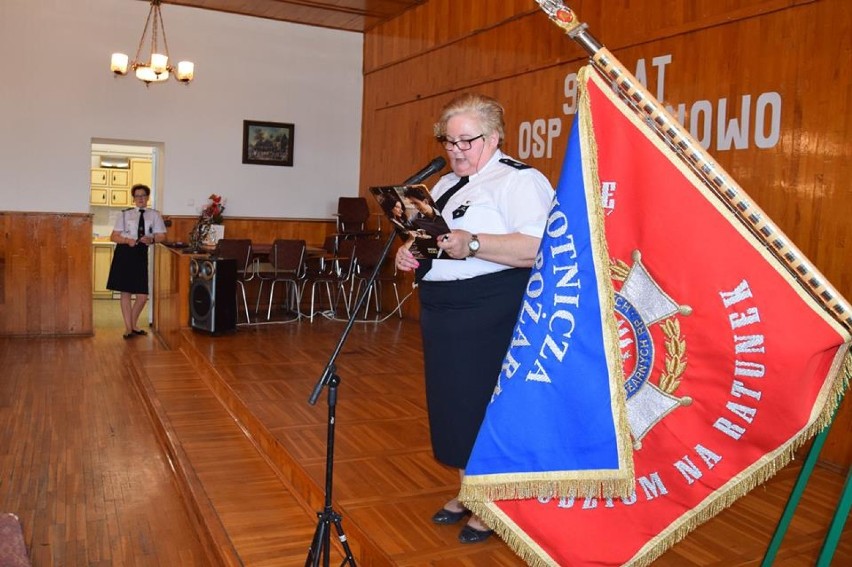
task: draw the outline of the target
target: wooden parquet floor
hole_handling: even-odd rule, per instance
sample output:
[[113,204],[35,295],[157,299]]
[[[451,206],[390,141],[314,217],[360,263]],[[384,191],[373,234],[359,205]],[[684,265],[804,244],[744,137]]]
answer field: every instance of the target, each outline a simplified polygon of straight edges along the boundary
[[123,342],[120,329],[83,339],[0,339],[0,510],[17,514],[23,526],[28,552],[34,566],[210,566],[171,474],[171,469],[158,443],[134,385],[129,357],[136,355],[148,356],[159,350],[152,336]]
[[[438,465],[431,456],[422,382],[419,329],[413,323],[390,320],[380,325],[359,324],[353,329],[336,363],[341,380],[336,408],[333,490],[335,509],[343,515],[343,527],[361,565],[523,565],[503,543],[495,539],[482,546],[462,547],[455,540],[458,529],[435,526],[429,519],[434,511],[453,495],[458,479],[456,471]],[[182,352],[266,456],[285,484],[302,499],[313,528],[317,521],[314,513],[323,508],[328,424],[327,388],[314,406],[307,403],[343,328],[343,324],[318,320],[311,324],[241,328],[235,336],[215,337],[190,332],[184,333]],[[300,560],[303,564],[313,530],[302,541]],[[144,375],[152,376],[159,374],[146,365]],[[282,538],[273,527],[268,539]]]
[[[180,334],[178,348],[167,349],[151,336],[123,342],[119,331],[104,331],[86,339],[0,339],[0,511],[19,514],[34,566],[213,565],[280,566],[303,565],[324,499],[327,422],[327,388],[314,406],[306,403],[343,329],[343,323],[318,321],[240,328],[235,334],[217,337],[187,331]],[[437,464],[431,456],[422,383],[419,330],[415,322],[391,319],[379,325],[356,324],[336,362],[340,381],[334,453],[334,504],[359,565],[514,566],[524,565],[498,538],[473,547],[456,543],[457,528],[434,526],[428,518],[455,491],[457,474]],[[757,566],[797,475],[798,461],[688,536],[654,564],[661,566]],[[784,566],[813,565],[842,487],[844,475],[818,466],[775,563]],[[847,525],[833,565],[852,565],[852,538]],[[341,564],[340,547],[334,536],[331,564]]]

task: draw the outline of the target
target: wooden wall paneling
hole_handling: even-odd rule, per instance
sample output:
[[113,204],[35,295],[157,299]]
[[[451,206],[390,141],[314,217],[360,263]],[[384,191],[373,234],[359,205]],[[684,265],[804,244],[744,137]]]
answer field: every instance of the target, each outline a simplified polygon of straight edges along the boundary
[[[688,3],[667,1],[648,8],[647,3],[577,2],[570,4],[592,32],[633,73],[643,61],[649,90],[673,106],[698,138],[709,140],[709,151],[846,298],[852,298],[852,270],[847,263],[852,200],[845,195],[852,169],[852,119],[847,111],[852,101],[852,5],[841,0],[700,0]],[[474,90],[497,97],[507,108],[506,152],[539,168],[556,184],[573,115],[565,112],[565,78],[585,63],[586,55],[539,11],[523,2],[513,3],[499,14],[502,20],[489,20],[487,1],[469,1],[461,14],[449,0],[432,0],[365,34],[364,116],[361,191],[390,179],[404,179],[441,151],[431,138],[431,124],[440,106],[459,91]],[[823,459],[847,467],[852,459],[852,411],[847,401],[826,444]],[[522,155],[521,123],[558,120],[561,135],[550,143],[550,154]],[[742,148],[722,142],[721,131],[743,126]],[[671,56],[662,81],[653,58]],[[416,294],[405,306],[406,316],[418,316]],[[409,41],[404,32],[410,29],[432,33]],[[775,126],[780,126],[777,140],[761,148]],[[762,109],[762,130],[755,122]],[[779,125],[770,120],[779,115]]]
[[[585,52],[547,19],[532,0],[502,3],[499,13],[488,0],[474,0],[465,3],[465,15],[458,14],[458,3],[452,3],[453,17],[449,17],[449,0],[431,1],[368,33],[365,38],[365,60],[373,56],[372,63],[365,61],[365,74],[388,71],[398,74],[393,89],[383,89],[376,93],[365,92],[365,106],[371,106],[366,97],[372,94],[393,98],[388,104],[456,89],[462,89],[488,78],[497,79],[486,70],[493,66],[493,75],[526,73],[548,65],[558,64],[566,58],[585,58]],[[816,0],[761,0],[716,2],[703,0],[683,8],[681,2],[657,3],[652,11],[643,3],[603,2],[572,3],[580,19],[589,24],[590,32],[612,50],[685,34],[778,11],[793,5],[810,3]],[[406,40],[401,31],[407,25],[420,30],[428,28],[435,21],[437,38],[417,42],[426,46],[418,55],[410,48],[400,49],[398,45]],[[422,58],[434,51],[443,51],[440,68],[426,72]]]
[[407,104],[415,100],[472,90],[493,81],[522,75],[553,64],[551,60],[543,61],[556,51],[562,59],[569,57],[579,60],[586,59],[581,50],[544,17],[535,13],[511,20],[502,26],[449,43],[431,50],[416,58],[408,58],[365,75],[365,84],[367,78],[380,77],[385,88],[365,89],[364,104],[366,109]]
[[491,0],[471,0],[463,3],[452,0],[433,0],[408,11],[401,16],[370,30],[365,36],[364,49],[364,68],[366,73],[389,64],[420,55],[424,52],[453,42],[470,35],[473,30],[481,30],[499,25],[513,17],[538,10],[537,4],[529,0],[502,0],[498,3]]
[[[18,234],[17,253],[16,258],[25,266],[32,285],[27,285],[22,296],[24,309],[25,335],[38,335],[40,329],[48,329],[41,317],[44,304],[49,305],[48,311],[54,311],[59,304],[52,285],[52,269],[51,262],[56,251],[57,237],[54,230],[56,223],[44,223],[41,215],[29,215],[24,218],[25,231]],[[49,248],[48,243],[53,245]]]
[[33,234],[40,234],[40,254],[41,292],[29,289],[28,304],[39,305],[40,325],[30,327],[30,334],[79,334],[91,334],[93,329],[91,295],[92,291],[91,246],[92,222],[89,214],[62,214],[58,223],[50,214],[31,217],[36,223]]
[[[0,238],[0,318],[1,320],[4,311],[4,307],[6,303],[6,271],[7,266],[6,259],[6,238]],[[2,224],[0,224],[0,230],[4,229],[3,228]],[[4,219],[0,216],[0,222]],[[6,233],[2,232],[0,236]]]
[[61,294],[57,293],[55,285],[57,275],[63,273],[63,254],[67,252],[62,244],[62,236],[57,230],[57,222],[45,222],[43,217],[29,216],[27,224],[27,234],[35,236],[35,247],[28,250],[27,254],[32,256],[26,260],[36,279],[36,285],[27,287],[26,303],[27,307],[27,334],[38,335],[41,329],[55,328],[56,324],[55,315],[59,310],[52,308],[57,305],[65,305],[67,311],[67,300],[63,303]]
[[13,219],[12,215],[5,213],[0,213],[0,230],[2,230],[0,241],[0,332],[6,334],[9,326],[9,320],[12,314],[10,304],[11,298],[14,297],[14,291],[12,285],[14,281],[13,272],[15,265],[13,259],[11,235],[13,225],[12,221]]
[[[66,275],[64,282],[60,274],[52,284],[62,291],[62,296],[67,298],[67,324],[60,320],[57,326],[61,329],[69,329],[72,334],[93,334],[92,297],[93,282],[91,238],[93,227],[91,215],[73,215],[69,220],[73,222],[72,230],[66,231],[63,236],[66,244],[66,249],[61,256],[64,263],[62,274]],[[81,271],[81,266],[86,268]]]
[[0,252],[3,262],[0,308],[0,335],[9,336],[66,335],[89,335],[93,332],[91,299],[92,287],[91,240],[92,222],[89,214],[0,212],[0,226],[3,232]]
[[[837,76],[847,76],[852,70],[851,58],[813,57],[813,53],[829,53],[843,34],[836,23],[838,14],[830,9],[831,1],[798,7],[672,40],[676,44],[668,50],[677,54],[677,68],[705,69],[709,78],[672,75],[677,81],[669,90],[677,101],[707,100],[715,103],[710,151],[748,193],[826,275],[847,298],[851,296],[845,258],[837,254],[843,233],[848,233],[845,220],[852,212],[852,200],[843,198],[844,181],[851,173],[848,147],[849,122],[845,110],[851,101],[849,84],[838,84]],[[744,95],[751,95],[750,130],[745,140],[749,148],[740,150],[720,148],[717,123],[722,111],[717,101],[728,99],[728,117],[742,121],[745,113],[740,110]],[[781,104],[780,138],[776,146],[764,149],[757,147],[756,107],[760,96],[777,91]],[[783,58],[767,38],[784,36],[785,30],[800,24],[804,37],[812,38],[805,47],[791,37],[790,51]],[[732,48],[748,57],[725,58],[724,51]],[[698,117],[687,112],[687,120]]]

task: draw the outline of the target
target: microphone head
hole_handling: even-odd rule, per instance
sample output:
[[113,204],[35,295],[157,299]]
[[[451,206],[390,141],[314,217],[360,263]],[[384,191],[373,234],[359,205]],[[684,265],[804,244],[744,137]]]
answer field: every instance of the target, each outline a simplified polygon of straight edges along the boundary
[[442,157],[436,157],[421,170],[403,182],[403,185],[410,185],[419,184],[429,177],[437,173],[446,166],[446,160]]
[[430,166],[433,167],[437,171],[442,170],[447,164],[446,160],[443,156],[439,156],[432,160]]

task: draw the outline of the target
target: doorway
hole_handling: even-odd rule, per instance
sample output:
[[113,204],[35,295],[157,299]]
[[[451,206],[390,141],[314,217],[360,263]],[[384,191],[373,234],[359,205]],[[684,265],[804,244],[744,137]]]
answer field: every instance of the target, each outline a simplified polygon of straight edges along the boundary
[[[143,183],[151,188],[150,206],[160,210],[162,201],[161,170],[163,143],[155,142],[93,138],[91,142],[91,163],[92,181],[89,198],[93,229],[93,245],[94,285],[92,299],[94,332],[103,331],[123,330],[124,326],[120,309],[119,294],[105,289],[114,246],[110,239],[115,222],[123,210],[132,206],[131,188],[134,184]],[[149,293],[149,300],[139,320],[140,325],[150,326],[153,322],[153,295]],[[153,250],[149,250],[149,289],[153,291]]]

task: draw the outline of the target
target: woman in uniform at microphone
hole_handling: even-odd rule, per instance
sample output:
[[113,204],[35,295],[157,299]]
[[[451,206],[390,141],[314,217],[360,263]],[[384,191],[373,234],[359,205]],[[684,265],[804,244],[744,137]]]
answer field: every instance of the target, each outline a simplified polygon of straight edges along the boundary
[[[538,171],[507,156],[500,150],[504,139],[503,107],[495,100],[479,94],[464,94],[450,101],[441,111],[433,133],[447,153],[452,171],[439,180],[430,193],[452,232],[438,238],[438,245],[450,259],[435,259],[430,263],[419,261],[404,246],[398,249],[394,263],[402,271],[415,270],[420,289],[420,320],[424,352],[426,393],[432,445],[436,460],[459,469],[461,479],[498,377],[511,337],[531,268],[539,247],[554,192],[548,180]],[[492,533],[479,517],[471,517],[458,535],[462,544],[485,541]],[[431,518],[438,524],[456,524],[470,513],[453,497]]]

